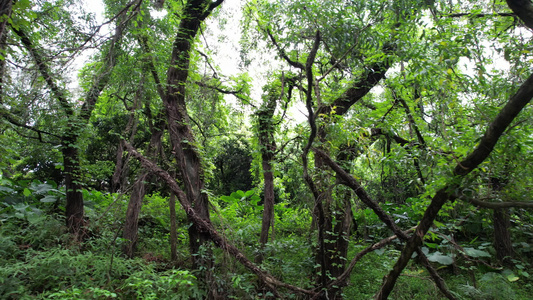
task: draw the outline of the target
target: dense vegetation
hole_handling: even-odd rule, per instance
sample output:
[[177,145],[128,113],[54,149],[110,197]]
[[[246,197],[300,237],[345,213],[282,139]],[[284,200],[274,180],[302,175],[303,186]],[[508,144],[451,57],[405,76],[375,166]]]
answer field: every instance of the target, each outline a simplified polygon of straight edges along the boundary
[[528,105],[533,95],[532,60],[533,3],[527,0],[465,1],[252,0],[239,2],[222,0],[104,1],[104,20],[84,10],[79,0],[2,0],[0,4],[0,299],[369,299],[529,299],[533,293],[532,261],[533,243],[533,113]]

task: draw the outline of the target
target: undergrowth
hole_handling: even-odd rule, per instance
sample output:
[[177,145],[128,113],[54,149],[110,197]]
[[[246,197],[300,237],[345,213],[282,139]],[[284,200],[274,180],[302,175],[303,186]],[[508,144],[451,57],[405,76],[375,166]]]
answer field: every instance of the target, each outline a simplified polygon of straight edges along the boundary
[[[64,218],[55,211],[54,202],[43,202],[33,195],[14,197],[2,202],[0,236],[0,299],[204,299],[207,288],[199,279],[200,274],[191,270],[187,230],[190,225],[183,211],[178,212],[178,261],[170,262],[167,199],[157,193],[146,198],[139,224],[139,247],[134,259],[125,259],[120,252],[122,241],[119,234],[127,200],[119,195],[86,192],[89,238],[82,243],[73,242],[64,225]],[[316,282],[316,263],[314,256],[317,247],[313,232],[308,229],[311,218],[309,211],[285,206],[276,207],[274,238],[261,249],[258,245],[261,217],[258,203],[243,203],[227,198],[225,202],[216,205],[212,220],[219,230],[252,260],[260,251],[264,258],[260,266],[281,281],[311,290]],[[528,299],[533,292],[527,263],[517,260],[514,269],[488,269],[482,264],[464,261],[458,256],[453,257],[456,265],[443,265],[446,255],[451,256],[446,244],[442,244],[426,251],[435,258],[434,265],[445,279],[450,289],[458,299]],[[218,295],[227,299],[260,299],[269,298],[270,293],[258,284],[257,278],[225,252],[211,245],[205,248],[199,255],[213,254],[214,258],[210,288],[217,288]],[[380,286],[383,278],[393,266],[400,253],[399,244],[392,244],[384,248],[370,253],[359,261],[352,273],[348,286],[343,289],[344,299],[371,299]],[[414,259],[400,277],[391,296],[392,299],[445,299],[424,269]],[[361,240],[355,232],[350,244],[347,261],[369,245],[369,241]],[[470,254],[486,255],[489,251],[478,244],[471,247]],[[304,299],[300,296],[281,289],[287,299]],[[522,251],[524,256],[530,249],[522,245]]]

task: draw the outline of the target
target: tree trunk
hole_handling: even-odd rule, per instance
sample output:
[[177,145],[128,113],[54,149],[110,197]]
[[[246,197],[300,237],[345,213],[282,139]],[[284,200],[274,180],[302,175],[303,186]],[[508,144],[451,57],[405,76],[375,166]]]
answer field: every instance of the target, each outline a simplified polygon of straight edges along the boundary
[[0,60],[0,104],[4,103],[3,102],[3,98],[5,77],[4,71],[6,62],[5,59],[6,55],[5,54],[7,47],[6,40],[7,42],[7,33],[6,26],[11,15],[12,9],[12,0],[0,0],[0,17],[5,18],[0,24],[0,53],[5,58]]
[[[510,231],[510,227],[511,225],[509,215],[509,208],[499,208],[493,210],[494,244],[498,260],[503,264],[507,266],[513,266],[511,261],[514,251],[512,245]],[[494,193],[497,193],[501,191],[505,185],[507,180],[500,177],[492,176],[494,177],[490,177],[490,185]]]
[[[128,257],[133,257],[136,247],[138,236],[138,220],[140,212],[142,206],[142,202],[146,192],[146,182],[150,180],[151,176],[147,173],[143,171],[134,184],[130,198],[126,214],[126,218],[124,226],[123,238],[129,241],[122,248],[124,254]],[[161,149],[161,137],[163,133],[164,121],[160,120],[153,126],[151,126],[153,131],[148,148],[148,152],[149,156],[156,157],[157,153],[159,153]],[[122,140],[120,144],[122,148],[126,141]],[[123,161],[121,157],[119,161]]]
[[[197,214],[205,221],[210,223],[210,218],[208,206],[208,197],[204,190],[203,172],[198,154],[194,145],[195,140],[189,122],[185,99],[185,89],[189,73],[190,55],[193,40],[197,34],[201,24],[214,8],[221,4],[222,0],[214,2],[201,0],[187,2],[183,11],[178,31],[173,47],[170,66],[167,73],[167,90],[164,100],[172,148],[186,193],[187,198]],[[204,267],[210,269],[210,265],[205,265],[207,260],[199,255],[200,246],[209,240],[209,236],[193,225],[189,228],[190,246],[194,268]]]
[[176,200],[175,195],[172,191],[169,198],[170,220],[170,239],[171,257],[171,261],[176,263],[177,259],[177,230],[176,209]]
[[494,245],[496,252],[497,257],[499,261],[503,264],[507,266],[512,266],[512,259],[514,252],[512,245],[510,231],[510,226],[509,209],[494,209],[493,212],[494,239]]
[[112,177],[111,192],[114,193],[118,192],[121,187],[121,179],[123,171],[123,141],[121,140],[118,147],[116,157],[116,161],[115,170]]
[[137,5],[132,12],[125,8],[118,17],[115,33],[109,43],[109,49],[101,67],[98,71],[86,95],[82,106],[78,116],[68,99],[68,95],[64,89],[55,82],[55,77],[51,74],[50,67],[42,54],[40,49],[34,45],[32,41],[21,28],[11,28],[20,37],[21,41],[24,46],[32,56],[43,78],[54,96],[62,108],[64,115],[67,119],[67,125],[63,134],[62,147],[66,193],[66,222],[71,232],[75,234],[75,239],[79,240],[83,239],[84,235],[81,231],[83,224],[84,209],[83,206],[83,196],[81,192],[81,180],[80,165],[77,144],[78,139],[81,135],[82,127],[89,122],[92,112],[101,93],[107,85],[109,81],[119,53],[120,43],[123,35],[123,31],[128,22],[124,22],[127,18],[129,13],[131,17],[137,14],[139,6],[141,2],[138,0],[134,0],[127,4],[127,8]]
[[74,144],[77,139],[77,135],[75,136],[69,136],[63,140],[63,146],[62,150],[64,170],[63,170],[65,182],[66,194],[66,209],[65,213],[66,219],[66,224],[69,229],[74,235],[76,240],[81,241],[84,237],[84,233],[81,231],[84,224],[84,207],[83,196],[81,190],[80,166],[78,158],[78,150],[75,144]]
[[267,157],[263,156],[263,160],[262,164],[264,177],[264,204],[262,220],[262,226],[261,230],[260,239],[261,250],[256,258],[256,263],[261,264],[263,259],[263,253],[262,253],[264,246],[268,241],[269,235],[269,231],[273,221],[274,202],[275,198],[274,189],[274,180],[271,163]]
[[261,248],[256,258],[256,261],[259,265],[263,259],[263,252],[264,246],[268,241],[269,233],[273,220],[275,196],[274,189],[274,178],[272,170],[272,164],[277,146],[274,138],[275,126],[273,118],[277,106],[278,98],[283,97],[284,89],[284,83],[282,81],[281,93],[278,97],[278,93],[275,89],[265,96],[265,100],[260,110],[256,113],[257,125],[257,132],[256,132],[261,149],[263,175],[264,177],[264,203],[262,221],[262,226],[259,240]]
[[127,257],[132,258],[136,249],[136,246],[138,238],[138,220],[142,204],[143,199],[146,191],[145,186],[145,181],[148,180],[148,173],[145,172],[138,178],[133,187],[128,206],[126,214],[126,217],[124,226],[123,237],[126,241],[122,248],[123,252]]

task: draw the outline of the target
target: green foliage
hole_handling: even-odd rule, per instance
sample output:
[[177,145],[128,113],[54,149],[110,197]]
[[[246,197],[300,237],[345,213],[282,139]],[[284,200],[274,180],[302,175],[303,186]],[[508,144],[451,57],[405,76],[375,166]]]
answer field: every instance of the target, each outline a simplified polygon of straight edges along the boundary
[[467,284],[462,286],[459,290],[461,294],[466,298],[463,299],[518,299],[518,298],[515,292],[512,288],[508,280],[507,280],[501,275],[497,273],[493,272],[488,272],[482,276],[478,282],[477,287]]
[[[324,149],[354,176],[402,230],[418,225],[437,190],[457,181],[451,170],[477,146],[489,123],[530,72],[533,55],[529,33],[524,31],[503,1],[319,1],[253,0],[242,4],[243,18],[239,32],[225,29],[238,13],[218,22],[201,24],[201,33],[193,39],[188,68],[177,72],[187,76],[180,129],[192,131],[195,140],[181,141],[200,155],[201,174],[214,211],[210,213],[217,229],[249,257],[263,254],[262,268],[287,283],[310,289],[316,287],[318,253],[316,203],[322,200],[335,226],[338,214],[350,204],[356,227],[347,236],[350,258],[365,247],[392,234],[374,212],[363,205],[331,170],[310,156],[309,173],[323,195],[316,198],[303,180],[302,149],[311,131],[307,123],[290,119],[292,109],[307,112],[301,102],[310,91],[312,110],[332,109],[317,116],[319,135],[312,146]],[[119,140],[126,140],[165,170],[177,170],[165,120],[165,108],[160,95],[174,88],[165,85],[173,44],[182,16],[184,1],[166,1],[164,13],[155,13],[151,1],[140,1],[137,16],[127,20],[121,40],[110,48],[108,37],[77,1],[42,1],[18,0],[8,18],[0,60],[7,62],[1,71],[0,130],[0,298],[91,299],[114,298],[137,299],[183,299],[207,297],[207,284],[190,268],[188,231],[191,225],[184,211],[178,208],[178,262],[168,263],[170,225],[167,189],[159,179],[149,184],[139,220],[138,257],[128,261],[119,255],[128,188],[143,167],[127,153],[117,158]],[[514,268],[501,269],[494,245],[494,223],[490,211],[469,204],[470,199],[496,202],[525,201],[533,197],[533,132],[531,110],[525,109],[500,140],[491,157],[470,174],[454,192],[458,198],[445,204],[425,238],[423,250],[459,299],[518,299],[533,292],[530,275],[533,231],[533,214],[526,209],[509,209]],[[371,253],[360,261],[343,293],[346,299],[370,299],[394,264],[404,243],[395,240],[387,247]],[[206,245],[197,256],[203,259],[214,253],[213,284],[226,298],[267,298],[250,272],[232,261],[225,251]],[[64,226],[65,199],[62,149],[68,146],[78,151],[81,168],[79,182],[84,188],[86,241],[73,239]],[[276,154],[273,163],[276,200],[271,239],[263,248],[258,245],[263,207],[261,195],[263,154]],[[399,280],[392,299],[440,298],[415,256]],[[227,51],[241,33],[239,73],[229,75],[217,53]],[[79,87],[71,89],[69,64],[85,49],[96,49],[78,73]],[[322,34],[315,61],[309,70],[315,78],[307,78],[303,68],[317,32]],[[123,162],[121,194],[108,194],[117,159]],[[105,16],[113,23],[128,1],[105,1]],[[83,94],[95,87],[101,87],[96,103],[84,103]],[[153,135],[161,130],[161,148],[147,149]],[[29,47],[13,29],[24,31],[33,47]],[[265,137],[271,138],[277,149],[263,149]],[[345,114],[338,114],[342,104],[356,101]],[[337,228],[327,228],[327,235],[338,238]],[[92,110],[91,118],[85,122],[78,117]],[[492,178],[498,178],[503,185],[495,189]],[[286,298],[301,297],[279,289]],[[214,24],[222,33],[217,44]],[[189,184],[185,178],[176,178],[179,185]],[[108,55],[115,49],[117,54],[111,61]],[[38,53],[45,62],[37,62]]]
[[258,204],[261,200],[254,190],[250,190],[245,192],[240,190],[231,193],[229,196],[221,196],[220,198],[226,205],[224,210],[227,215],[233,218],[243,218],[257,216],[261,213],[263,206]]
[[249,144],[244,140],[232,139],[224,142],[221,146],[221,150],[218,155],[214,158],[214,163],[215,169],[211,183],[212,188],[215,195],[228,195],[234,191],[241,190],[250,190],[253,186],[253,179],[250,173],[252,158]]
[[199,289],[198,286],[196,277],[186,270],[179,270],[173,269],[159,274],[144,272],[133,273],[131,277],[126,280],[123,288],[123,292],[137,298],[144,299],[200,299],[205,296],[204,292]]

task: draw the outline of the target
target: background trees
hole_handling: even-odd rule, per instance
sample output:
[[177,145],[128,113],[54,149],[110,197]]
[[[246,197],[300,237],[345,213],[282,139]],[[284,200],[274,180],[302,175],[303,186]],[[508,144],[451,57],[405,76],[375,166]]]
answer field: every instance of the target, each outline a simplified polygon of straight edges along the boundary
[[[527,252],[531,251],[530,176],[531,142],[529,46],[529,2],[367,1],[363,3],[342,1],[250,1],[235,8],[222,1],[105,2],[108,28],[95,24],[91,16],[71,9],[76,2],[6,2],[2,35],[2,152],[2,231],[6,235],[1,264],[27,269],[4,275],[14,288],[0,291],[7,297],[38,294],[69,297],[77,293],[97,297],[168,297],[183,290],[180,286],[192,287],[184,297],[208,298],[285,297],[320,299],[410,297],[410,293],[449,298],[485,297],[488,287],[500,285],[499,291],[516,297],[530,293]],[[73,258],[68,264],[85,264],[64,286],[40,285],[28,274],[49,274],[26,254],[37,253],[52,263],[56,256]],[[79,73],[79,89],[69,84],[69,61],[91,46],[96,49]],[[240,58],[238,71],[222,68],[221,52],[231,43],[238,43]],[[55,223],[61,213],[73,237],[38,226]],[[86,248],[106,258],[107,265],[87,265]],[[75,278],[100,270],[106,275],[92,283]],[[136,269],[140,257],[166,271]],[[242,24],[234,29],[229,8],[242,12]],[[432,279],[436,288],[418,282]],[[170,286],[159,291],[162,281]],[[119,248],[130,260],[119,256]],[[448,281],[453,273],[460,279]]]

